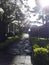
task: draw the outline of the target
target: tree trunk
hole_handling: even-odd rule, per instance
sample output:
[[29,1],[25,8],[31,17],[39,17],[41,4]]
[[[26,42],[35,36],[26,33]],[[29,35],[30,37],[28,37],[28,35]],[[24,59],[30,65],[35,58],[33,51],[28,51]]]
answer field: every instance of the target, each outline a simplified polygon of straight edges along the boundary
[[0,42],[5,41],[7,36],[6,37],[7,30],[7,26],[6,22],[0,20]]

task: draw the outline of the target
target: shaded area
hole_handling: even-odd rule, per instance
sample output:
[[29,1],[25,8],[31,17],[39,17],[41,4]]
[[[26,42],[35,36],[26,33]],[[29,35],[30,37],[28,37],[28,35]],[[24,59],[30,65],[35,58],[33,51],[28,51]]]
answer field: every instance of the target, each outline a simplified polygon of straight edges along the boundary
[[36,37],[49,38],[49,22],[45,23],[44,25],[40,26],[39,27],[35,25],[31,27],[29,32],[27,32],[31,35],[30,36]]
[[27,36],[23,36],[19,41],[15,41],[13,44],[8,46],[7,49],[8,53],[14,55],[26,55],[26,54],[30,55],[32,52],[32,46],[30,42],[29,41],[29,36],[25,35]]
[[[10,65],[12,63],[15,57],[17,57],[18,54],[19,56],[28,56],[28,55],[31,56],[31,53],[32,53],[32,47],[29,41],[29,37],[27,37],[25,36],[20,39],[19,41],[14,41],[14,43],[11,44],[12,44],[2,49],[0,49],[0,63],[1,65]],[[27,61],[27,60],[26,60]],[[30,61],[31,61],[31,60]],[[28,62],[27,63],[28,63]]]
[[10,65],[10,64],[12,61],[14,57],[15,56],[13,56],[9,54],[7,54],[5,50],[0,50],[0,65]]

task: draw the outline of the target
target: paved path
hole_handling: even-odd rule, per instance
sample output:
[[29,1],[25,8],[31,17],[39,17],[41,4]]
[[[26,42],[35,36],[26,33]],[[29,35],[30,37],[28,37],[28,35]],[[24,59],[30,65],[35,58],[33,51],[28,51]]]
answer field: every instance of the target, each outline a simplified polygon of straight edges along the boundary
[[31,56],[30,55],[32,50],[30,49],[32,49],[29,41],[29,37],[30,36],[26,35],[22,37],[19,42],[16,42],[6,48],[2,50],[0,50],[0,65],[32,65],[31,62]]
[[32,65],[31,62],[31,57],[29,56],[17,56],[12,60],[14,61],[10,64],[13,65]]
[[31,60],[31,56],[27,55],[18,55],[14,56],[3,52],[0,52],[0,65],[32,65]]
[[15,55],[28,55],[26,54],[30,55],[32,52],[32,46],[30,42],[29,41],[29,36],[30,35],[26,34],[20,39],[21,40],[17,42],[16,40],[12,45],[8,46],[8,53]]

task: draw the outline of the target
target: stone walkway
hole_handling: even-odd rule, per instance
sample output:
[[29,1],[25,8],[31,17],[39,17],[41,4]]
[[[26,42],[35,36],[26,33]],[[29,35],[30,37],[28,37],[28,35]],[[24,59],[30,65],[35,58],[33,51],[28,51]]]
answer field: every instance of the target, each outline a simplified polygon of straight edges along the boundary
[[13,60],[11,65],[32,65],[31,62],[31,57],[29,56],[16,56]]
[[8,48],[9,54],[11,54],[15,56],[13,60],[12,61],[11,65],[32,65],[31,60],[31,56],[30,55],[32,51],[31,45],[29,41],[29,36],[30,35],[26,34],[21,38],[20,42],[16,43],[18,42],[16,42]]
[[9,54],[18,55],[28,55],[26,54],[30,55],[32,52],[32,45],[29,40],[29,36],[30,35],[26,34],[20,39],[21,40],[17,42],[16,40],[12,45],[8,46],[8,50],[7,50]]
[[29,37],[30,36],[26,35],[24,36],[20,39],[21,40],[17,42],[16,40],[12,45],[10,45],[5,48],[1,50],[0,51],[0,65],[32,65],[31,60],[31,55],[30,55],[32,51],[32,49],[31,45],[29,41]]

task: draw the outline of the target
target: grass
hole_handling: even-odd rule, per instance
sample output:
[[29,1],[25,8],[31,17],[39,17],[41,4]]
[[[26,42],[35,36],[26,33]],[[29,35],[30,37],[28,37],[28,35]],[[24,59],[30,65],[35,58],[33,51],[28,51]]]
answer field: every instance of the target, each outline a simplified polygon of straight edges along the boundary
[[43,41],[48,39],[44,38],[39,38],[39,40],[43,40]]
[[16,36],[8,37],[8,39],[4,42],[0,43],[0,48],[3,47],[4,47],[12,43],[16,40],[20,39],[23,35],[25,35],[25,33],[23,34],[19,35],[21,36]]
[[12,43],[16,40],[20,38],[17,36],[14,37],[13,35],[12,37],[8,37],[8,39],[4,42],[0,43],[0,48],[2,48]]
[[[47,44],[49,44],[49,40],[48,42],[46,38],[43,38],[31,37],[32,43],[32,45],[37,44],[40,46],[45,47],[46,47]],[[20,35],[22,36],[16,36],[8,37],[8,39],[4,42],[0,43],[0,47],[3,47],[8,45],[12,43],[16,40],[21,38],[21,37],[25,36],[25,33],[24,33],[22,34]]]
[[35,44],[37,44],[41,47],[46,47],[47,44],[49,44],[49,40],[48,42],[46,38],[42,38],[32,37],[31,40],[32,38],[32,42],[33,46]]

